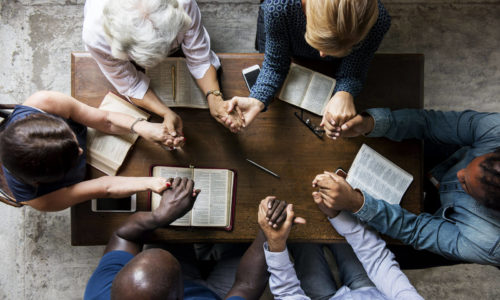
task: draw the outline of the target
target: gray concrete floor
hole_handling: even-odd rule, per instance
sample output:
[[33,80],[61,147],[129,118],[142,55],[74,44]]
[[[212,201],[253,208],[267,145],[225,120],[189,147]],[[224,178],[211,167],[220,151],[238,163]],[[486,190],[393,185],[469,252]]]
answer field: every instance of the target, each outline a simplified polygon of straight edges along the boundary
[[[384,2],[392,17],[392,26],[378,51],[388,53],[424,53],[426,58],[425,67],[425,108],[452,110],[473,109],[484,111],[500,111],[500,0],[385,0]],[[0,266],[0,299],[82,299],[84,288],[103,251],[103,247],[70,247],[70,210],[44,214],[28,208],[19,209],[3,206],[0,210]],[[35,91],[42,89],[57,90],[70,94],[70,52],[83,50],[81,35],[84,0],[0,0],[0,103],[20,103]],[[420,293],[427,299],[500,299],[500,272],[497,268],[472,264],[405,271]],[[198,0],[205,24],[212,38],[212,48],[217,52],[252,52],[258,0]]]

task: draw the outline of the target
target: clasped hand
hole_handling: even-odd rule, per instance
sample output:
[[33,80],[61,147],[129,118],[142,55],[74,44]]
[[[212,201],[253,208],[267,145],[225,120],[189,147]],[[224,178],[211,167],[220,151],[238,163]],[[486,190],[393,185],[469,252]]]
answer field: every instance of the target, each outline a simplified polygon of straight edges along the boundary
[[158,224],[169,224],[175,220],[185,215],[189,211],[191,210],[200,191],[200,189],[194,190],[194,181],[190,179],[178,177],[174,179],[168,179],[171,183],[170,187],[163,192],[161,201],[158,208],[153,211],[153,217]]
[[341,210],[345,210],[355,212],[361,208],[364,202],[363,194],[358,190],[351,187],[343,177],[333,173],[325,171],[324,173],[316,176],[312,183],[313,188],[317,188],[318,190],[312,193],[314,201],[318,206],[321,211],[331,218],[335,217]]
[[244,121],[244,117],[239,107],[237,107],[234,109],[230,109],[230,105],[229,101],[225,101],[221,98],[217,97],[217,98],[213,100],[209,100],[209,104],[210,114],[221,124],[227,128],[234,133],[238,132],[245,126]]

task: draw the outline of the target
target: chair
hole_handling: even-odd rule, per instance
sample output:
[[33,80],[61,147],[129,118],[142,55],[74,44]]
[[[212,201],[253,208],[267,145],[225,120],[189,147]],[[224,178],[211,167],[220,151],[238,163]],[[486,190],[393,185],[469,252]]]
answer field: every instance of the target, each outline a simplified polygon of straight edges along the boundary
[[[24,206],[16,202],[14,197],[8,186],[6,181],[4,175],[1,162],[0,163],[0,201],[11,206],[16,207],[21,207]],[[14,109],[14,105],[6,104],[0,104],[0,117],[4,119],[0,123],[0,129],[10,115],[10,110]]]

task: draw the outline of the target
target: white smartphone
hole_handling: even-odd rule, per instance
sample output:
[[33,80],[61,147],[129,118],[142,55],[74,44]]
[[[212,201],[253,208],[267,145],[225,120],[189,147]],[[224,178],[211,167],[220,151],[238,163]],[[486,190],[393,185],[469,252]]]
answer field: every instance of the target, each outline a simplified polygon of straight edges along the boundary
[[252,66],[251,66],[242,70],[242,73],[245,80],[247,86],[249,90],[249,92],[257,80],[257,78],[260,72],[260,66],[258,65],[254,65]]
[[137,194],[132,195],[127,197],[121,198],[104,198],[92,199],[91,208],[93,212],[136,212],[136,204]]

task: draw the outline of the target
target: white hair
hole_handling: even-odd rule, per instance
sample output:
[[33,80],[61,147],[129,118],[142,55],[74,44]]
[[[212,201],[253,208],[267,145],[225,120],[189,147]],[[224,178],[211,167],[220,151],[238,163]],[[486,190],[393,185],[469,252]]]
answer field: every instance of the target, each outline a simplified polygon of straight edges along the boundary
[[115,58],[126,60],[130,58],[143,67],[153,67],[163,60],[168,54],[171,45],[178,34],[188,29],[191,23],[191,19],[176,0],[109,0],[105,6],[103,12],[103,28],[109,41],[112,53]]

